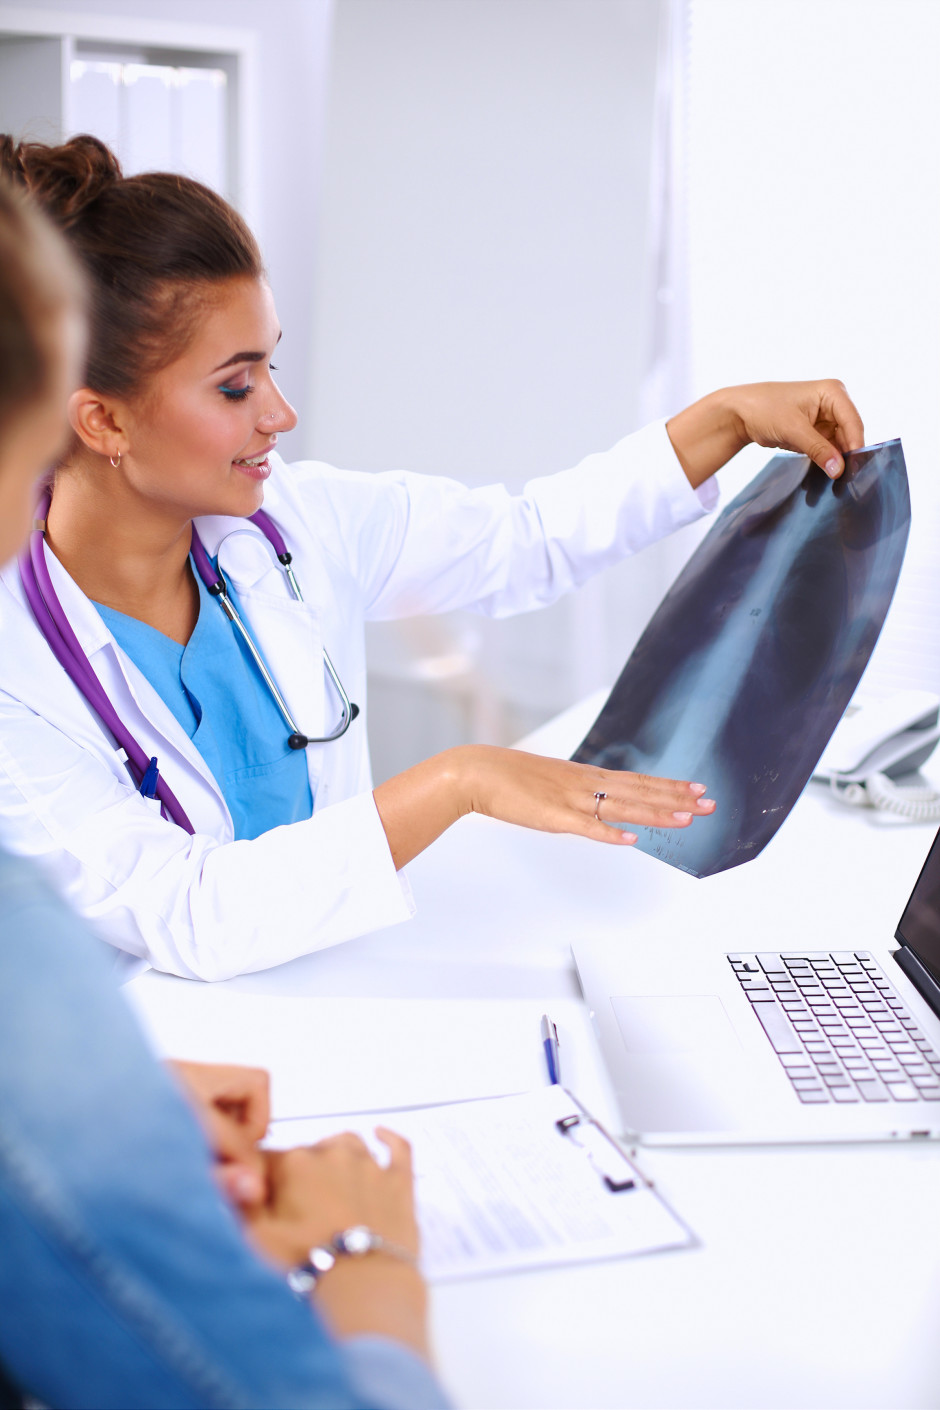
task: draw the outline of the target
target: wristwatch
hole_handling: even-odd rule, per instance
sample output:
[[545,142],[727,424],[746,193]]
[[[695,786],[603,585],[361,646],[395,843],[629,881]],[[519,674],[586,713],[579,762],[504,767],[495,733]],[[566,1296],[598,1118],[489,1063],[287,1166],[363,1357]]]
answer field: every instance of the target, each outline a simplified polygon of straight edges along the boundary
[[414,1255],[406,1248],[385,1238],[364,1225],[356,1225],[338,1233],[327,1244],[314,1246],[308,1252],[306,1261],[291,1268],[287,1275],[288,1286],[299,1298],[308,1296],[320,1278],[333,1268],[338,1258],[346,1256],[357,1258],[375,1252],[381,1252],[415,1266],[417,1261]]

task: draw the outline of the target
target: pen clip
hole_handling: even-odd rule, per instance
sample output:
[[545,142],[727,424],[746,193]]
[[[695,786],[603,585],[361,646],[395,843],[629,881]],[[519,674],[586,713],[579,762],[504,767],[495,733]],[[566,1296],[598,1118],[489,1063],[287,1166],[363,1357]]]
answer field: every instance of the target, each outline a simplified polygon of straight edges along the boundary
[[151,757],[147,768],[140,783],[139,792],[144,798],[151,799],[157,797],[157,786],[159,779],[158,761],[157,757]]

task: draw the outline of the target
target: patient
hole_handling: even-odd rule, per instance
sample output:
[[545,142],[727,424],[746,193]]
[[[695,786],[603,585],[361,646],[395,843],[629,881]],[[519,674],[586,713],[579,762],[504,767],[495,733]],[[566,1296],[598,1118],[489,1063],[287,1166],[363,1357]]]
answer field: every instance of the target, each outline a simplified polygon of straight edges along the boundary
[[[380,1133],[390,1149],[390,1166],[381,1170],[358,1137],[346,1135],[309,1149],[265,1155],[255,1145],[268,1120],[264,1075],[232,1069],[179,1068],[202,1117],[202,1127],[180,1095],[177,1080],[153,1059],[116,988],[100,946],[31,866],[0,852],[0,1406],[20,1405],[26,1396],[49,1405],[112,1407],[437,1407],[447,1402],[427,1363],[425,1288],[412,1260],[417,1246],[409,1147],[390,1132]],[[0,564],[16,551],[27,532],[36,473],[51,462],[64,437],[66,395],[80,376],[84,338],[80,279],[59,236],[19,198],[0,185]],[[354,1224],[366,1226],[389,1241],[389,1248],[341,1257],[306,1296],[290,1291],[284,1274]]]

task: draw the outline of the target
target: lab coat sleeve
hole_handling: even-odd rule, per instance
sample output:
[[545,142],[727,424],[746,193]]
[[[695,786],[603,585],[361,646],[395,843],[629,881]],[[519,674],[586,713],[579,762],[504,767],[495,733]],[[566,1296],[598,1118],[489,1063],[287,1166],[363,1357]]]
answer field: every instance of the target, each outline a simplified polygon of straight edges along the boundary
[[[19,854],[34,857],[102,939],[170,974],[216,981],[263,969],[409,918],[414,909],[406,877],[396,872],[371,791],[362,793],[322,810],[307,820],[274,829],[253,840],[220,843],[207,834],[192,836],[161,818],[154,804],[132,791],[95,755],[10,697],[0,694],[0,840]],[[19,761],[33,760],[29,774]]]
[[381,619],[466,608],[499,618],[547,605],[595,574],[704,514],[718,499],[714,480],[693,491],[682,469],[661,421],[619,441],[611,450],[590,456],[571,469],[531,481],[514,497],[500,484],[472,490],[447,478],[394,472],[366,476],[326,470],[315,476],[296,466],[298,491],[306,500],[309,519],[328,529],[321,535],[327,554],[341,544],[351,574],[361,589],[366,617]]

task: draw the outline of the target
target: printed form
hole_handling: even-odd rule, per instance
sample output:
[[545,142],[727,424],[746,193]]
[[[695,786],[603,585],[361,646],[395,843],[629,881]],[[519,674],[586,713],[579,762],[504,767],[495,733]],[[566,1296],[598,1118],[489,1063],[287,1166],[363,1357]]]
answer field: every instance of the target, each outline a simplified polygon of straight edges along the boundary
[[272,1123],[266,1145],[280,1149],[313,1143],[341,1131],[356,1131],[379,1158],[388,1154],[373,1132],[380,1124],[409,1139],[413,1151],[422,1271],[431,1282],[692,1246],[695,1238],[628,1158],[561,1086],[551,1086],[528,1094],[411,1110],[364,1115],[284,1120]]

